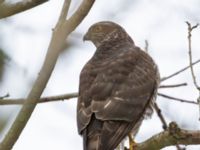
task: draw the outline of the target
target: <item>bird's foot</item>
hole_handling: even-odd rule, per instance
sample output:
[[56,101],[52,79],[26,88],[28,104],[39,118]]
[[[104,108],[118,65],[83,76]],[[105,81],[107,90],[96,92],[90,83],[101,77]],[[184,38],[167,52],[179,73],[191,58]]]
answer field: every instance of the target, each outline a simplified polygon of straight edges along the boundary
[[134,150],[134,148],[137,144],[134,140],[131,134],[128,135],[129,139],[129,150]]

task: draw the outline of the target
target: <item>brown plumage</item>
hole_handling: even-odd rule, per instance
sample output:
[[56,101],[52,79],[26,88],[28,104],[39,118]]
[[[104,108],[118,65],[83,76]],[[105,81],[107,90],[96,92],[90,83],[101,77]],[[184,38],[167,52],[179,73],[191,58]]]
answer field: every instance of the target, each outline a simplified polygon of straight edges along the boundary
[[88,40],[93,42],[97,49],[94,55],[83,68],[81,72],[80,79],[79,94],[77,110],[77,121],[79,133],[83,136],[84,150],[114,150],[121,141],[131,132],[135,135],[136,134],[145,115],[153,113],[152,112],[151,104],[155,97],[159,82],[159,76],[157,68],[152,58],[138,47],[136,47],[133,41],[122,27],[112,22],[105,21],[103,22],[99,22],[91,26],[85,35],[83,40]]

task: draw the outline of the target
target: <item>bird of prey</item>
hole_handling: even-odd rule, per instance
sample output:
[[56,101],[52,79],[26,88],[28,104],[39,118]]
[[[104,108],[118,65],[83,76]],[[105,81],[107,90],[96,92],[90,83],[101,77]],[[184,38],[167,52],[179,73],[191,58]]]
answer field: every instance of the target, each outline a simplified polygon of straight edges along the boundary
[[114,150],[119,144],[129,133],[136,134],[144,117],[152,114],[152,104],[155,99],[159,81],[159,75],[157,67],[152,58],[145,52],[135,45],[132,39],[120,25],[109,21],[102,21],[92,25],[82,39],[90,41],[95,45],[96,50],[92,58],[87,63],[82,70],[80,76],[79,94],[77,108],[77,119],[78,131],[83,137],[83,144],[84,150]]

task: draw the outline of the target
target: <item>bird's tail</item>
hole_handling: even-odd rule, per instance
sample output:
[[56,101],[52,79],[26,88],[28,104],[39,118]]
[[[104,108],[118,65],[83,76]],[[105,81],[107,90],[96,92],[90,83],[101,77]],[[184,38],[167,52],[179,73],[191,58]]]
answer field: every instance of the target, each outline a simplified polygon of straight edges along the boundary
[[101,121],[96,119],[95,116],[92,116],[91,120],[88,126],[83,132],[83,138],[84,150],[102,150],[101,147],[101,141],[100,136],[101,138],[101,133],[103,122]]

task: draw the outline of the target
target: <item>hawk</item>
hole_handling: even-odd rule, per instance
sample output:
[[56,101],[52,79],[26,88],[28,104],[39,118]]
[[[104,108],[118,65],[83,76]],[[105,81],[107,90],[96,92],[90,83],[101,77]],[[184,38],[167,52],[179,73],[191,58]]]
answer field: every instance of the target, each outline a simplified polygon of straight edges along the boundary
[[157,67],[152,58],[146,53],[136,46],[131,38],[121,26],[115,23],[108,21],[104,21],[93,24],[84,36],[83,40],[89,40],[96,46],[96,50],[92,58],[87,63],[82,70],[80,76],[79,94],[77,108],[77,120],[78,132],[83,136],[84,150],[114,150],[119,144],[129,133],[136,134],[144,117],[152,114],[152,104],[155,99],[159,81],[159,75]]

